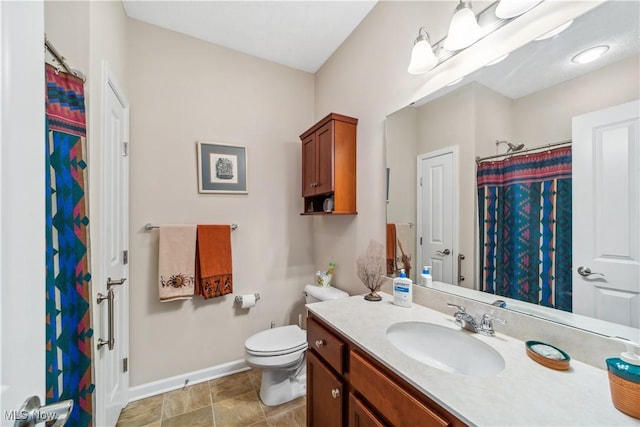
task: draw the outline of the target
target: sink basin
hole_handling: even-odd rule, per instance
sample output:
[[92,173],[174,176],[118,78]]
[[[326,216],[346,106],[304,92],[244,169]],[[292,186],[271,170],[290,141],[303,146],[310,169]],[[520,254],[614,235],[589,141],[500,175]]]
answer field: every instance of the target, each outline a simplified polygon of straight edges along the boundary
[[505,366],[505,362],[501,355],[489,345],[471,336],[466,332],[426,322],[402,322],[391,325],[386,332],[387,339],[400,351],[418,361],[447,372],[476,376],[490,376],[501,372]]

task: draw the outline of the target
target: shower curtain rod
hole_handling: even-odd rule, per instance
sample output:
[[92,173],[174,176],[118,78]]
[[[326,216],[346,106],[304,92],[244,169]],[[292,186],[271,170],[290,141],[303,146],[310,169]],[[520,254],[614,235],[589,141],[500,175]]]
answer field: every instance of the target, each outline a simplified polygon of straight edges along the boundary
[[572,143],[571,139],[559,142],[546,144],[531,148],[517,151],[513,152],[499,154],[483,157],[476,157],[476,164],[487,160],[505,156],[513,156],[518,155],[532,151],[547,149],[557,146],[570,144]]
[[45,33],[44,45],[47,50],[52,54],[55,59],[64,69],[67,73],[75,76],[82,79],[84,81],[86,81],[85,75],[81,72],[76,70],[72,70],[70,66],[67,63],[65,59],[53,45],[48,38]]

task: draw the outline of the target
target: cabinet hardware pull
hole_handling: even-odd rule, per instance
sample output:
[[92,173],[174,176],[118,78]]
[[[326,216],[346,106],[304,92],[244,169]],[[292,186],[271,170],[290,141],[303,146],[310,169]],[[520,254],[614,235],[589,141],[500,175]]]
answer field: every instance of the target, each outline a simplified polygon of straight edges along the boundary
[[335,399],[339,397],[340,395],[340,390],[337,388],[331,390],[332,397]]
[[315,344],[317,348],[320,348],[325,345],[324,340],[317,340],[316,339]]

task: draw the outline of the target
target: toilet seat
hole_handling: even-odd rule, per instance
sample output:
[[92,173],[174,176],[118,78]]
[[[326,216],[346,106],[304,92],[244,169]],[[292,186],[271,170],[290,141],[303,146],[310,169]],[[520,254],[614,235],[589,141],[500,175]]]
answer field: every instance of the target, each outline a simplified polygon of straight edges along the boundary
[[295,325],[279,327],[259,332],[247,339],[245,343],[245,349],[248,354],[261,357],[274,357],[286,355],[307,349],[306,332]]
[[285,369],[297,366],[304,358],[306,348],[304,349],[286,354],[266,357],[253,355],[249,353],[245,353],[245,360],[249,366],[250,366],[262,369]]

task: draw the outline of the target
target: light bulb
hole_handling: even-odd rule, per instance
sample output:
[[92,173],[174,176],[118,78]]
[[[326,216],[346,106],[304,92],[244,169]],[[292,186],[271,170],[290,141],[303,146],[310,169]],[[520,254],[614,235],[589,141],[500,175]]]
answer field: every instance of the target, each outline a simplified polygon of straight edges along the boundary
[[501,0],[497,6],[495,11],[496,17],[503,19],[507,19],[515,17],[520,15],[528,11],[542,1],[540,0]]
[[460,3],[451,21],[447,38],[445,39],[444,48],[450,51],[453,51],[463,49],[475,43],[481,36],[481,30],[478,24],[475,16],[473,12],[466,4]]
[[[424,28],[420,28],[418,37],[417,37],[412,50],[410,63],[408,67],[408,72],[411,74],[422,74],[434,68],[438,63],[438,61],[429,42],[428,34]],[[427,35],[419,33],[424,30]]]

